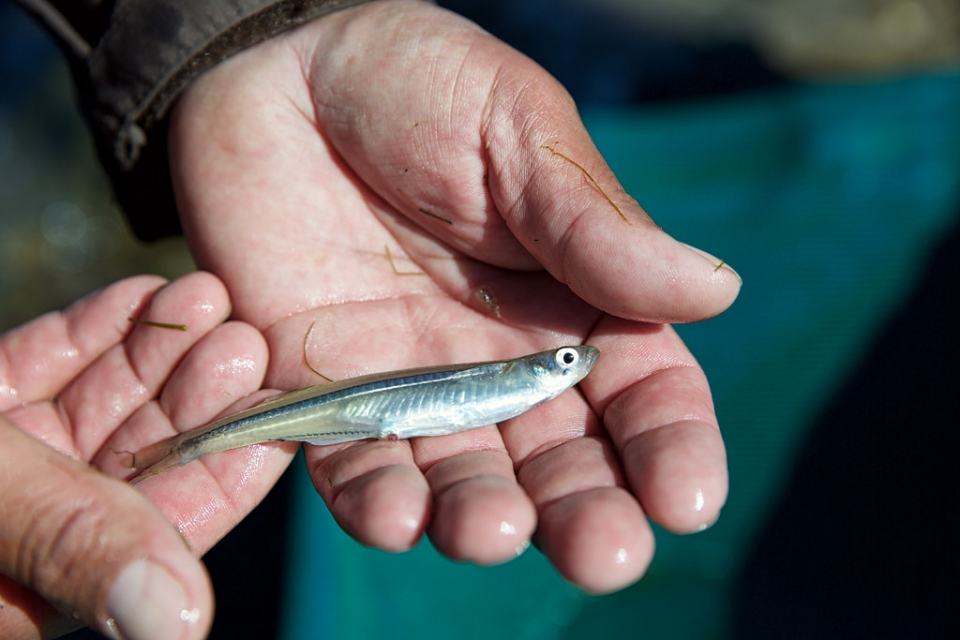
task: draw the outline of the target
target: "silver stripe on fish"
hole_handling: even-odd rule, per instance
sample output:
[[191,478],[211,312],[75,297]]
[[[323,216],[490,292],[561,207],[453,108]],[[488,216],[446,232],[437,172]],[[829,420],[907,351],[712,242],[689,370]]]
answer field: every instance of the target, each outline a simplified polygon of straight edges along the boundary
[[134,454],[132,466],[137,481],[213,453],[269,441],[298,441],[319,445],[332,444],[367,439],[400,439],[451,434],[504,421],[517,416],[573,387],[591,371],[599,356],[599,350],[590,345],[563,347],[509,360],[423,368],[369,375],[283,393],[256,406],[148,446]]

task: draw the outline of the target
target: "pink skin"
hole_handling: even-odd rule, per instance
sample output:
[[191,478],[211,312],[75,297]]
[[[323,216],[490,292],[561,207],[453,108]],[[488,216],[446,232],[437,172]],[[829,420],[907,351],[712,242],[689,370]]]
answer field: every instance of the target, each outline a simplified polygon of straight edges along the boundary
[[[318,491],[344,529],[364,544],[395,551],[411,548],[425,531],[441,551],[454,559],[485,563],[505,562],[532,538],[566,578],[595,593],[620,589],[641,577],[654,551],[648,516],[674,531],[695,531],[714,522],[728,492],[725,456],[705,375],[668,324],[699,320],[719,313],[734,301],[740,286],[737,274],[665,235],[622,189],[592,144],[567,93],[537,65],[454,14],[417,1],[395,0],[342,11],[249,50],[212,70],[190,88],[173,112],[171,138],[174,181],[187,238],[200,264],[223,278],[235,302],[235,316],[264,331],[272,357],[266,383],[288,389],[317,382],[300,357],[303,337],[314,321],[307,352],[313,366],[330,378],[430,364],[510,357],[568,343],[588,342],[602,348],[601,361],[580,389],[500,427],[429,440],[307,448],[307,465]],[[548,145],[583,166],[629,219],[625,221],[579,169],[543,146]],[[499,318],[477,294],[482,286],[498,300]],[[424,275],[397,276],[386,258],[387,245],[398,270]]]
[[[139,560],[150,560],[180,584],[183,601],[154,629],[172,638],[203,638],[212,619],[213,601],[209,581],[196,557],[206,551],[260,501],[292,458],[295,446],[266,445],[228,454],[192,473],[158,478],[139,492],[109,476],[127,475],[128,452],[172,433],[210,420],[240,399],[247,405],[256,400],[267,364],[267,347],[254,327],[238,322],[222,323],[231,308],[224,284],[208,273],[196,273],[165,286],[161,278],[145,276],[124,280],[73,305],[63,313],[52,313],[0,336],[0,488],[0,638],[51,637],[79,625],[75,619],[60,612],[78,612],[82,620],[105,633],[107,619],[120,613],[111,609],[111,589],[127,566]],[[129,316],[188,325],[186,332],[135,325],[127,321]],[[183,624],[178,615],[182,608],[201,612],[195,623]],[[256,465],[257,476],[244,484],[240,479]],[[146,601],[134,603],[136,616],[146,609]],[[188,547],[169,521],[174,521],[187,539]],[[224,485],[209,482],[215,472]]]
[[[0,337],[0,636],[7,638],[49,636],[75,625],[69,611],[106,633],[106,620],[131,602],[128,586],[134,585],[134,619],[115,615],[120,630],[164,630],[162,637],[202,638],[214,610],[209,581],[197,559],[258,504],[292,458],[296,444],[264,444],[226,452],[148,479],[134,490],[109,476],[126,476],[127,451],[255,403],[272,392],[318,382],[302,361],[303,337],[315,321],[306,352],[312,365],[331,378],[424,365],[510,357],[584,341],[601,348],[601,361],[580,387],[512,421],[462,434],[407,442],[370,442],[306,449],[308,471],[341,526],[362,543],[393,551],[411,548],[424,533],[449,557],[484,564],[504,562],[533,541],[568,580],[598,594],[622,588],[642,576],[654,552],[648,517],[673,531],[694,532],[714,522],[728,493],[725,455],[704,373],[668,324],[712,317],[733,303],[740,286],[735,273],[665,235],[623,191],[588,137],[566,92],[534,63],[453,14],[413,0],[391,0],[335,13],[249,50],[211,70],[187,89],[171,115],[171,163],[182,220],[195,257],[205,270],[164,287],[156,277],[125,280],[79,303]],[[626,222],[579,169],[543,146],[547,144],[584,167],[626,216]],[[188,325],[188,332],[129,324],[129,315]],[[165,579],[139,587],[141,560],[160,568]],[[399,270],[424,274],[400,277],[391,269],[383,246],[387,245]],[[477,293],[481,287],[498,302],[498,317]],[[236,321],[220,324],[232,302]],[[140,614],[152,605],[159,623]]]

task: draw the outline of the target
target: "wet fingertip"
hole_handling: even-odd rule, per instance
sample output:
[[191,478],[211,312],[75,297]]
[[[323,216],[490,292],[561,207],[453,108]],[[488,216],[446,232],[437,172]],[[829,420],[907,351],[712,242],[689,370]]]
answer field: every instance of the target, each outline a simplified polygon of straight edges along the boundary
[[334,500],[331,510],[337,521],[344,530],[362,544],[395,553],[406,551],[412,548],[419,542],[429,521],[432,510],[430,489],[419,470],[408,465],[396,464],[378,468],[346,482]]
[[689,533],[689,534],[702,532],[713,527],[714,525],[719,519],[720,515],[718,511],[717,516],[709,520],[701,521],[691,530],[686,532],[680,532],[683,533]]
[[642,503],[648,516],[668,530],[675,533],[693,533],[707,529],[715,523],[727,498],[728,480],[725,451],[721,437],[715,427],[696,421],[686,421],[648,431],[628,444],[622,454],[630,485]]
[[456,560],[471,562],[481,565],[496,565],[512,560],[526,551],[536,525],[536,515],[534,507],[528,496],[515,482],[498,475],[486,475],[471,478],[452,485],[435,498],[435,516],[430,528],[431,540],[441,553]]
[[537,537],[539,547],[566,579],[593,594],[611,593],[631,585],[642,577],[653,557],[655,541],[652,531],[636,501],[624,490],[617,488],[597,488],[562,498],[542,510]]
[[718,520],[722,505],[718,504],[719,500],[713,497],[707,497],[705,489],[700,487],[683,490],[674,490],[674,497],[669,504],[654,504],[651,500],[650,516],[668,530],[678,534],[693,534],[708,529]]
[[[178,282],[183,279],[192,284],[196,279],[198,288],[202,287],[203,295],[199,297],[193,308],[200,314],[215,314],[217,323],[221,323],[225,317],[229,316],[232,303],[227,287],[216,275],[203,271],[197,271],[181,278]],[[228,316],[223,316],[225,311]]]
[[674,509],[668,514],[657,514],[651,513],[651,517],[672,533],[680,535],[690,535],[709,530],[720,518],[720,507],[707,507],[702,491],[697,490],[694,494],[694,506],[684,510]]
[[225,284],[213,274],[201,271],[195,271],[162,284],[147,298],[142,301],[135,309],[131,309],[127,320],[128,324],[139,325],[158,330],[178,330],[192,335],[194,340],[224,322],[230,315],[231,300]]
[[526,539],[516,546],[514,550],[516,558],[522,555],[531,547],[531,539]]
[[723,506],[719,499],[707,499],[705,488],[699,487],[693,491],[693,505],[689,512],[691,516],[690,520],[691,524],[684,530],[677,531],[680,533],[695,533],[707,530],[714,525],[719,518],[722,507]]

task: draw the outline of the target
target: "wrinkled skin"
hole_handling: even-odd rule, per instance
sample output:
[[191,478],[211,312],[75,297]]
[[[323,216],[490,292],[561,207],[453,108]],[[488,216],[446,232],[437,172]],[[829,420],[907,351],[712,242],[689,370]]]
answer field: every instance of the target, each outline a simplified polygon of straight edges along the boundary
[[[182,638],[203,637],[212,611],[212,596],[200,566],[151,524],[163,516],[175,523],[195,554],[201,554],[233,527],[268,491],[297,450],[294,444],[267,444],[220,454],[142,482],[140,494],[104,475],[124,475],[122,453],[268,396],[257,388],[289,389],[319,382],[302,358],[330,379],[431,364],[505,358],[584,341],[602,349],[601,361],[579,388],[497,428],[410,442],[369,442],[306,448],[307,471],[342,528],[364,544],[392,551],[408,550],[426,533],[441,552],[454,559],[484,564],[507,561],[533,541],[567,579],[597,594],[625,587],[643,576],[655,546],[648,518],[678,533],[701,530],[716,520],[728,492],[725,454],[704,373],[668,324],[712,317],[733,303],[740,287],[737,275],[714,258],[669,239],[621,188],[586,134],[570,98],[554,80],[528,59],[454,14],[413,0],[390,0],[335,13],[259,45],[219,65],[189,87],[171,116],[171,162],[181,218],[197,263],[223,280],[238,321],[216,326],[228,303],[218,281],[207,273],[179,281],[149,303],[150,319],[194,324],[197,333],[125,326],[123,313],[110,313],[113,345],[142,387],[124,410],[79,402],[88,374],[94,381],[105,357],[74,360],[72,369],[34,395],[48,421],[10,414],[23,432],[62,434],[47,444],[83,460],[94,460],[99,474],[49,450],[46,454],[99,488],[96,515],[112,531],[106,543],[61,536],[65,557],[80,567],[109,555],[96,572],[71,580],[16,570],[18,558],[42,551],[21,526],[3,551],[3,598],[35,604],[33,621],[62,621],[42,606],[37,593],[103,628],[110,589],[133,558],[152,558],[177,580],[199,621],[181,626]],[[113,515],[121,502],[134,517]],[[25,452],[43,446],[22,437]],[[218,309],[199,320],[199,309]]]
[[[62,313],[51,313],[0,337],[0,514],[0,638],[54,637],[79,625],[72,614],[105,633],[107,618],[123,619],[123,593],[133,598],[126,612],[140,623],[120,627],[133,639],[145,625],[160,637],[203,637],[212,620],[213,606],[209,580],[196,558],[239,521],[264,497],[270,482],[240,490],[243,475],[261,468],[265,476],[276,477],[289,462],[292,446],[267,445],[237,452],[221,466],[213,460],[212,473],[222,473],[232,491],[224,492],[215,483],[186,494],[174,474],[137,490],[115,478],[128,475],[129,451],[174,432],[209,421],[229,405],[239,408],[257,401],[268,359],[264,339],[253,327],[239,322],[222,323],[231,308],[224,284],[208,273],[194,273],[166,286],[161,278],[145,276],[124,280],[77,303]],[[133,562],[148,560],[180,585],[179,601],[159,612],[167,622],[151,619],[149,592],[138,588],[135,576],[117,580]],[[217,505],[217,525],[196,536],[191,526],[210,505]],[[130,316],[160,322],[175,320],[189,327],[185,332],[130,324]],[[197,621],[184,625],[178,618],[182,609],[200,611]],[[174,521],[186,539],[181,538],[168,520]]]
[[[713,521],[724,499],[727,484],[723,451],[704,374],[666,323],[714,316],[732,302],[740,284],[734,272],[668,238],[620,187],[587,136],[569,97],[554,80],[525,57],[453,14],[418,2],[381,2],[338,13],[231,60],[197,83],[178,106],[172,137],[177,193],[189,242],[201,265],[224,278],[235,302],[235,316],[263,330],[273,357],[267,379],[271,386],[288,389],[317,381],[301,359],[301,341],[314,321],[307,351],[311,364],[331,379],[427,364],[509,357],[567,343],[589,342],[602,349],[601,361],[580,390],[496,429],[398,445],[369,443],[306,450],[308,466],[317,488],[343,527],[363,543],[390,550],[408,549],[426,530],[441,551],[457,559],[485,563],[505,561],[532,536],[565,577],[595,592],[621,588],[640,577],[653,549],[645,514],[674,530],[691,532]],[[624,213],[625,221],[577,167],[553,151],[577,161]],[[499,318],[478,295],[481,286],[497,298]]]

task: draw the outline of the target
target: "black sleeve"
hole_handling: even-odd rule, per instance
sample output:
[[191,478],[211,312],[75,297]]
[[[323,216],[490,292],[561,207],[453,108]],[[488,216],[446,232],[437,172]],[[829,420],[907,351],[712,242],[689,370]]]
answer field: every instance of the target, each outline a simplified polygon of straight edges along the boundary
[[80,104],[95,140],[99,157],[112,183],[117,200],[125,212],[137,237],[149,240],[180,233],[167,158],[167,112],[181,91],[205,70],[241,50],[319,16],[367,1],[351,0],[18,0],[22,6],[39,18],[55,36],[69,60]]

